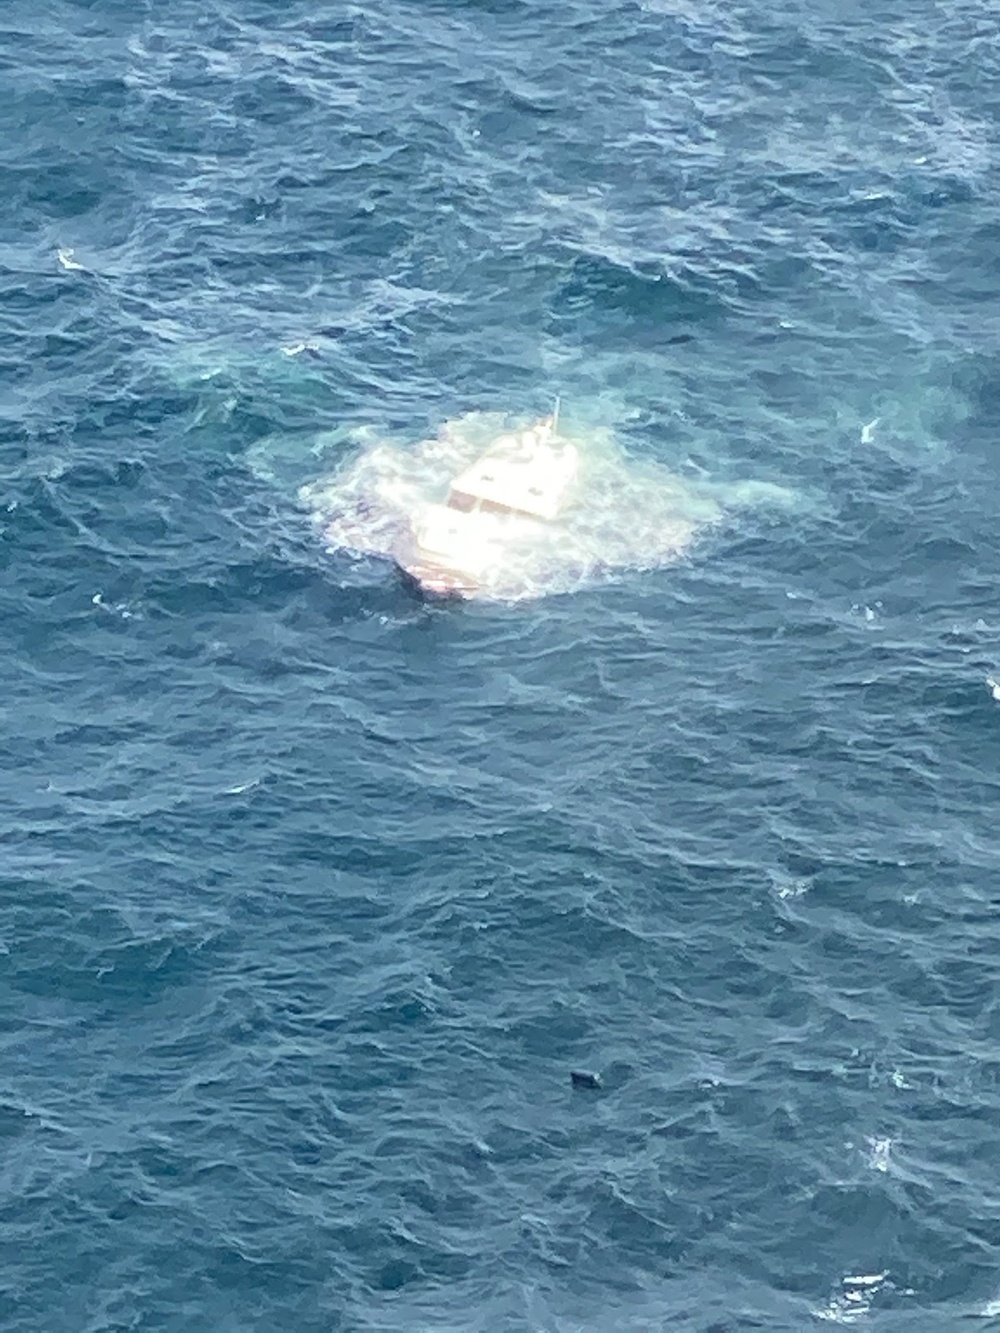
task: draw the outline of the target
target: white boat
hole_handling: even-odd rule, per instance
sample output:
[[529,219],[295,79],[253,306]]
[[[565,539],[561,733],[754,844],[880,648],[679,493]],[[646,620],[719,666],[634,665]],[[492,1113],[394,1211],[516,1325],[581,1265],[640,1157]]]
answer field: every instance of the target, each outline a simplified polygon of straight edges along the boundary
[[558,402],[555,413],[522,430],[499,435],[473,464],[452,479],[446,503],[427,506],[411,520],[411,532],[396,553],[397,563],[420,587],[432,593],[470,596],[502,582],[504,570],[518,547],[537,539],[563,512],[578,472],[577,448],[558,437]]

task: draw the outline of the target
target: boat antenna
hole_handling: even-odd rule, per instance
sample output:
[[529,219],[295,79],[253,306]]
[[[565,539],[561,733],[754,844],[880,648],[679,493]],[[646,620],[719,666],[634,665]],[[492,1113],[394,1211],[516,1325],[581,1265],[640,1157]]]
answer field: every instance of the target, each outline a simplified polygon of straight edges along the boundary
[[557,395],[555,402],[552,418],[552,430],[553,434],[557,434],[558,430],[558,422],[561,398]]

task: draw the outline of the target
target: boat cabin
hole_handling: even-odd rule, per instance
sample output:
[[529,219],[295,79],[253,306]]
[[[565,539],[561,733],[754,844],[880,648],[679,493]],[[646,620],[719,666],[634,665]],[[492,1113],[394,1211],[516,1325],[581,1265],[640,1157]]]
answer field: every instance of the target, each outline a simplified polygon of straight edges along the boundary
[[499,437],[490,448],[452,482],[447,504],[449,508],[465,513],[480,512],[515,514],[551,521],[560,513],[566,491],[577,472],[577,453],[572,445],[557,446],[551,443],[552,425],[547,421],[531,429]]

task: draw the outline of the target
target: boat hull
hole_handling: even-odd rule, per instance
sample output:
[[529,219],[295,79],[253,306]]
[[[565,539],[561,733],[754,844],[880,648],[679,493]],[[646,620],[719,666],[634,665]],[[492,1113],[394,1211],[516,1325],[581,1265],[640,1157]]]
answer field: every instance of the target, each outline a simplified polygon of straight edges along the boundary
[[479,585],[458,572],[416,561],[409,561],[396,557],[396,565],[405,583],[415,591],[429,598],[448,600],[471,599],[481,592]]

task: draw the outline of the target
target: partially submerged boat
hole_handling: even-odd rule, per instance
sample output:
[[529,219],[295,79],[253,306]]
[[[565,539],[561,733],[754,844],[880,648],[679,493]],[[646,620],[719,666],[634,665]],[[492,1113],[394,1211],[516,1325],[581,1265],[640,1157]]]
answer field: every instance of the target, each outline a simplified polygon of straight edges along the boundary
[[609,428],[586,423],[586,408],[581,406],[571,445],[555,415],[513,431],[500,413],[470,412],[442,422],[437,433],[416,442],[366,427],[351,433],[358,450],[343,461],[343,436],[330,441],[337,468],[300,492],[330,552],[344,553],[354,577],[382,579],[387,560],[424,594],[508,603],[571,592],[616,578],[619,572],[661,568],[690,548],[698,534],[738,506],[791,502],[791,493],[738,482],[727,486],[674,473],[650,457],[630,457]]
[[553,413],[524,429],[499,435],[472,464],[452,479],[446,503],[427,505],[411,519],[411,530],[394,555],[400,568],[424,590],[439,595],[473,596],[502,582],[504,571],[518,549],[541,537],[563,512],[577,476],[579,461],[576,446],[558,437],[558,402]]

